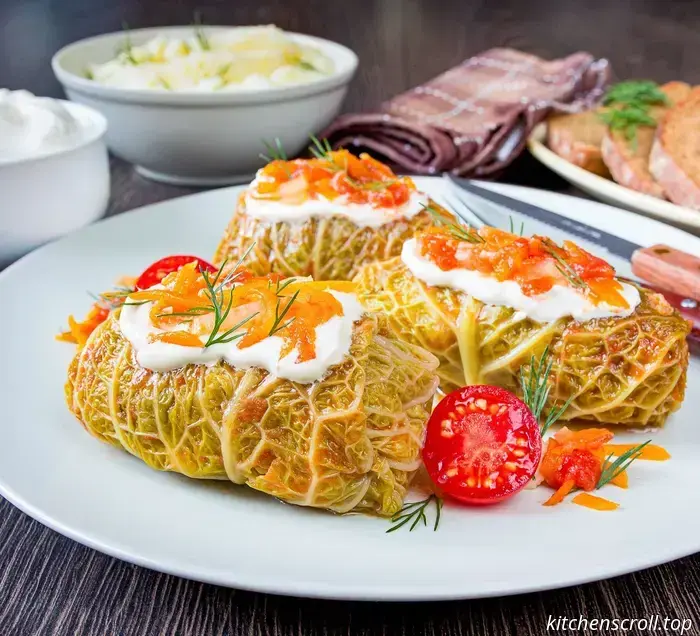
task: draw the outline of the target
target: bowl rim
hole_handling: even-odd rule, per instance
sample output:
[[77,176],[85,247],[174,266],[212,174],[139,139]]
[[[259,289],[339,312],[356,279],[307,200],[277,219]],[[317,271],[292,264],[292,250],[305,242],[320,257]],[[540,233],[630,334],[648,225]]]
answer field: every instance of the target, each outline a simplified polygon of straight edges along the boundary
[[67,147],[50,149],[39,153],[30,155],[9,161],[0,159],[0,171],[9,168],[32,162],[67,154],[78,151],[103,138],[107,132],[108,124],[106,117],[96,109],[86,105],[63,99],[57,98],[48,98],[60,103],[70,111],[81,113],[90,120],[90,125],[86,135],[81,137],[79,141]]
[[[319,37],[288,31],[283,31],[297,41],[315,46],[326,52],[333,52],[342,58],[343,65],[329,76],[305,84],[232,92],[169,91],[165,89],[127,89],[103,85],[63,68],[63,61],[66,56],[86,46],[103,40],[108,41],[123,37],[123,30],[99,35],[79,40],[62,47],[52,56],[51,66],[56,78],[65,88],[108,101],[160,104],[171,106],[205,106],[268,103],[311,96],[332,91],[350,82],[360,61],[354,51],[339,43]],[[154,35],[191,30],[191,25],[173,25],[160,27],[151,27],[129,30],[130,36],[137,39]],[[207,30],[218,31],[249,28],[256,25],[206,25]]]

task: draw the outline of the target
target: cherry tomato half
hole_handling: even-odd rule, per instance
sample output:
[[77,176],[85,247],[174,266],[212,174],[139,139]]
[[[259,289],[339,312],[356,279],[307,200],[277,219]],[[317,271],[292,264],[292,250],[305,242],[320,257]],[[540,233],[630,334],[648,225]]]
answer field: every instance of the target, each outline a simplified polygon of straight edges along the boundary
[[484,385],[475,385],[462,388],[451,393],[439,403],[429,420],[423,454],[424,465],[433,481],[444,493],[465,503],[476,504],[495,503],[514,495],[528,483],[537,469],[542,451],[542,442],[538,422],[525,404],[511,393],[501,388]]
[[172,255],[159,260],[150,265],[137,279],[136,284],[136,289],[146,289],[161,282],[164,277],[170,273],[177,270],[184,265],[197,260],[200,269],[213,273],[219,270],[216,267],[204,260],[195,256],[187,255]]

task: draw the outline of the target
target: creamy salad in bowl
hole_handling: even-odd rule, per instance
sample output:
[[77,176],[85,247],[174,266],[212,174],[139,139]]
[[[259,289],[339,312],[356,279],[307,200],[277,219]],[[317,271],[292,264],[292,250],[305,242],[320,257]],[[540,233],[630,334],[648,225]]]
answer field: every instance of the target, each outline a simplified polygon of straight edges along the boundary
[[85,72],[87,78],[106,86],[128,89],[146,89],[180,91],[246,91],[311,83],[329,76],[336,70],[333,60],[320,49],[312,45],[298,42],[290,35],[273,25],[210,30],[194,24],[190,35],[185,36],[162,33],[139,45],[133,44],[129,31],[125,30],[123,39],[114,58],[102,63],[90,64]]

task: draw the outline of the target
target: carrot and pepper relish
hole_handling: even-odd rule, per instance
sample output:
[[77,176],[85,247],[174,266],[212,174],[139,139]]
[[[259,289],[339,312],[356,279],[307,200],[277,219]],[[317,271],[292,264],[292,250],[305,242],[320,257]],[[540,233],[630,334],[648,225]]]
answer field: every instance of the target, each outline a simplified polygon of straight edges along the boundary
[[[281,275],[254,276],[245,269],[219,271],[213,286],[219,314],[226,314],[219,328],[219,334],[240,325],[240,332],[245,334],[238,340],[238,348],[246,348],[273,334],[285,340],[280,358],[297,348],[299,363],[316,357],[316,328],[333,317],[344,315],[342,304],[332,295],[330,291],[353,292],[354,286],[349,282],[283,281]],[[203,338],[211,333],[216,317],[211,289],[195,261],[164,277],[160,287],[137,291],[129,296],[129,302],[151,302],[150,319],[154,326],[165,331],[150,336],[151,340],[184,346],[203,347]]]
[[622,285],[615,277],[614,267],[567,240],[560,247],[550,239],[540,236],[524,237],[491,227],[485,226],[479,229],[461,228],[458,233],[447,227],[432,228],[418,234],[417,240],[421,256],[430,260],[442,270],[465,269],[479,272],[500,281],[515,281],[526,296],[536,296],[547,292],[555,285],[577,288],[595,303],[605,302],[612,306],[628,308],[629,305],[621,293]]
[[375,208],[395,208],[406,204],[416,188],[411,177],[399,177],[387,166],[365,153],[356,156],[345,149],[327,152],[321,157],[310,159],[274,160],[258,171],[254,186],[249,192],[252,197],[267,200],[281,200],[290,205],[300,204],[309,199],[325,199],[331,201],[341,198],[345,204],[367,204]]

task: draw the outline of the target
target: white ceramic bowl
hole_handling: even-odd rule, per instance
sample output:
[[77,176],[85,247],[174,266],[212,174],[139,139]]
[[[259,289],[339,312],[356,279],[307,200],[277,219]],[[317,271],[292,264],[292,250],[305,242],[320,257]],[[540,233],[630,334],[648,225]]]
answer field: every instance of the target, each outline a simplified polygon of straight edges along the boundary
[[86,225],[103,216],[107,207],[110,190],[109,162],[104,138],[108,123],[100,113],[78,104],[63,102],[65,106],[85,127],[85,134],[79,143],[68,148],[14,161],[0,163],[0,268],[42,244]]
[[[103,113],[109,122],[107,141],[109,148],[117,155],[135,164],[138,171],[145,176],[170,183],[197,185],[220,185],[248,179],[264,162],[258,155],[264,151],[263,142],[279,138],[288,154],[296,154],[309,144],[309,135],[320,131],[336,117],[358,63],[356,55],[346,47],[323,39],[293,33],[288,34],[300,43],[317,47],[333,60],[336,71],[330,76],[308,84],[243,92],[192,92],[151,89],[126,89],[104,86],[86,78],[84,74],[89,65],[103,63],[113,58],[118,47],[124,41],[124,32],[119,32],[91,38],[74,43],[58,51],[52,59],[52,67],[70,99],[93,107]],[[170,27],[134,30],[130,32],[132,44],[139,45],[158,35],[181,37],[191,36],[193,27]],[[206,27],[208,32],[235,27]]]

